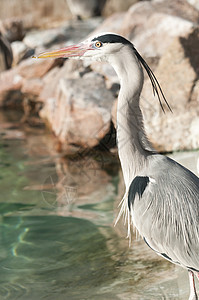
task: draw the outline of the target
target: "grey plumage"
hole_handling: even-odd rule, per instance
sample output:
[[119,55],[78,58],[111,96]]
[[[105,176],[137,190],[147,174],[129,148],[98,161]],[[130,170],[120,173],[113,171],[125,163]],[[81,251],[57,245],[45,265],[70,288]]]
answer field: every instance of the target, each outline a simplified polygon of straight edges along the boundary
[[[151,157],[145,176],[150,179],[148,184],[143,192],[141,197],[136,193],[134,200],[129,196],[129,202],[132,203],[131,208],[135,226],[153,250],[160,254],[164,254],[175,263],[180,265],[185,268],[199,271],[199,203],[198,199],[199,183],[198,177],[185,168],[168,158],[158,154]],[[128,194],[131,195],[131,188]]]
[[73,57],[81,59],[90,59],[109,62],[115,70],[120,80],[121,86],[118,99],[117,114],[117,129],[118,151],[126,187],[126,191],[121,203],[121,208],[117,220],[124,214],[125,219],[128,224],[128,235],[130,238],[130,226],[132,221],[139,232],[149,246],[161,256],[185,268],[189,271],[190,288],[190,295],[189,300],[198,300],[195,288],[194,279],[194,273],[199,279],[199,178],[187,169],[182,166],[171,159],[157,153],[150,143],[144,131],[143,118],[139,103],[144,79],[142,66],[146,69],[152,84],[153,90],[157,95],[162,108],[164,109],[164,103],[171,111],[171,109],[165,98],[160,86],[155,76],[149,67],[140,55],[135,49],[131,42],[120,36],[113,34],[102,34],[76,45],[59,50],[40,54],[38,58],[57,57]]

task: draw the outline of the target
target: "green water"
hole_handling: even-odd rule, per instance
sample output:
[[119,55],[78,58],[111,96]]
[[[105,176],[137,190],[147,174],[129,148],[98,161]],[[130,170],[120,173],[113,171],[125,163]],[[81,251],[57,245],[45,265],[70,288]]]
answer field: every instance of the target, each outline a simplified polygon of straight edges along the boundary
[[1,130],[0,149],[0,299],[21,300],[54,299],[58,300],[67,299],[90,299],[94,300],[119,299],[186,299],[188,294],[188,280],[184,271],[159,258],[141,240],[133,240],[133,245],[129,249],[122,223],[115,227],[113,225],[117,210],[116,203],[122,195],[122,179],[118,162],[108,155],[91,153],[84,157],[79,155],[74,158],[66,159],[54,150],[54,138],[40,128],[32,132],[26,129],[24,139],[6,139],[7,130]]

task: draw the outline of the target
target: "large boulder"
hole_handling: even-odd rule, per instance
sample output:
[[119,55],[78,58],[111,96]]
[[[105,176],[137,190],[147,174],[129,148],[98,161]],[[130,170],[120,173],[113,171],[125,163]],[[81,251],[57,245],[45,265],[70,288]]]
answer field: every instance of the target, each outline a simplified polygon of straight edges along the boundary
[[108,132],[110,128],[111,118],[111,109],[114,99],[112,93],[106,89],[104,79],[101,75],[93,72],[88,72],[81,77],[74,79],[63,78],[59,80],[55,97],[48,98],[43,109],[41,110],[40,115],[47,120],[53,131],[65,149],[71,145],[75,145],[87,148],[93,147],[99,144],[99,142]]
[[199,11],[192,6],[185,0],[180,0],[176,1],[170,0],[163,0],[161,1],[141,1],[131,6],[127,12],[122,12],[116,13],[107,18],[93,33],[94,34],[102,32],[114,32],[122,35],[130,39],[138,50],[146,57],[160,57],[176,37],[181,36],[185,36],[198,24],[199,16]]
[[150,79],[147,79],[145,83],[142,95],[142,106],[145,117],[145,121],[148,134],[157,149],[168,152],[178,150],[199,148],[199,88],[198,90],[199,82],[199,29],[197,28],[185,37],[176,38],[161,58],[157,67],[155,73],[172,108],[173,113],[162,113],[158,102],[152,95]]
[[164,54],[168,47],[177,36],[184,36],[191,31],[191,30],[199,20],[199,12],[192,6],[184,0],[173,1],[171,0],[164,0],[160,1],[142,1],[132,6],[125,15],[120,31],[120,33],[130,39],[138,50],[146,57],[159,57]]

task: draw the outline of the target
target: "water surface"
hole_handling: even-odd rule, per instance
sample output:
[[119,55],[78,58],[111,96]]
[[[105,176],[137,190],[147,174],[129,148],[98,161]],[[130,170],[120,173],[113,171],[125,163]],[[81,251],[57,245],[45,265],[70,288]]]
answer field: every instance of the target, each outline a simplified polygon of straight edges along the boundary
[[[8,115],[1,113],[0,120],[2,125],[0,131],[1,136],[0,143],[0,266],[0,299],[19,300],[54,299],[58,300],[67,299],[90,299],[95,300],[116,299],[187,299],[189,286],[186,272],[179,268],[160,258],[155,254],[140,240],[133,239],[130,249],[122,222],[114,228],[114,221],[118,210],[117,205],[122,196],[123,190],[123,185],[120,167],[117,159],[106,153],[89,152],[84,155],[80,154],[66,159],[60,154],[55,151],[55,141],[53,137],[42,129],[31,130],[24,126],[13,129],[11,125],[17,122]],[[175,158],[196,171],[197,161],[199,156],[198,152],[178,154]]]

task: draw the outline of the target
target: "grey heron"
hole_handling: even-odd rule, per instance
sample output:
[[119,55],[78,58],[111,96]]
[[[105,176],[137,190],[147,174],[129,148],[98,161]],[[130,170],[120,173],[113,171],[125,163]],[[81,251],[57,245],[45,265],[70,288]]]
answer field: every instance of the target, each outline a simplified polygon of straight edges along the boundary
[[143,67],[145,68],[151,81],[153,89],[157,95],[160,103],[163,109],[162,100],[166,103],[167,107],[170,109],[159,84],[154,74],[130,41],[121,36],[111,33],[105,33],[88,39],[76,45],[70,46],[59,50],[47,52],[38,55],[38,58],[59,57],[86,59],[109,62],[115,70],[120,80],[120,90],[118,98],[117,113],[117,131],[118,151],[124,178],[126,188],[126,192],[122,201],[119,218],[123,212],[128,222],[128,232],[132,222],[149,247],[164,258],[188,270],[190,285],[190,295],[189,300],[194,300],[198,299],[194,280],[195,275],[199,280],[199,178],[190,171],[170,158],[160,154],[153,148],[145,133],[142,113],[140,107],[140,96],[144,82]]

